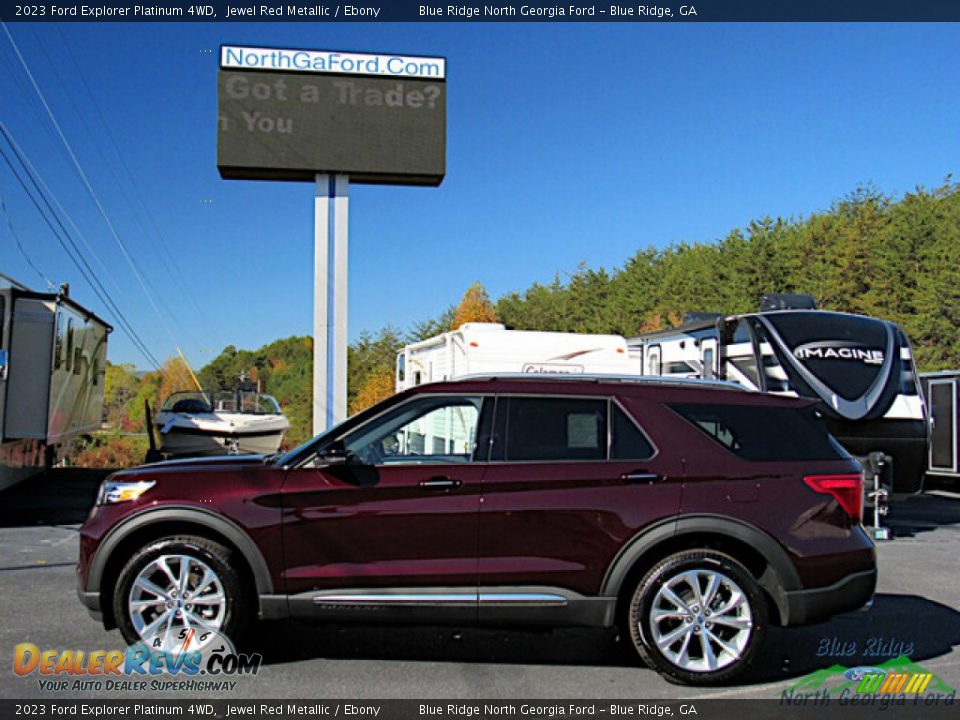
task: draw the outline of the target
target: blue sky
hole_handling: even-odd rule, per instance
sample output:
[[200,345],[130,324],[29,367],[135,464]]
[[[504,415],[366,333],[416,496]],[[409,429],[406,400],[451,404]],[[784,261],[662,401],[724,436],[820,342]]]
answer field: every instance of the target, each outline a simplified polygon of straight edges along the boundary
[[[640,247],[689,241],[710,242],[762,215],[798,216],[821,210],[863,182],[893,194],[937,185],[958,168],[960,95],[955,68],[960,29],[957,25],[508,24],[42,24],[8,25],[118,233],[149,277],[171,332],[159,320],[68,159],[4,34],[0,34],[0,120],[7,125],[110,272],[103,281],[156,357],[174,354],[173,335],[195,367],[203,366],[227,344],[252,349],[277,338],[312,332],[312,184],[222,181],[216,169],[216,48],[223,43],[438,55],[448,58],[448,175],[439,189],[355,186],[351,189],[349,336],[391,324],[403,328],[444,311],[476,280],[494,297],[574,272],[579,262],[610,269],[620,265]],[[0,162],[0,187],[13,225],[31,259],[50,280],[71,282],[74,298],[107,315],[7,170]],[[0,214],[0,271],[40,289],[44,284],[17,249],[5,217]],[[147,364],[119,330],[111,338],[110,360]],[[131,183],[116,150],[135,176]]]

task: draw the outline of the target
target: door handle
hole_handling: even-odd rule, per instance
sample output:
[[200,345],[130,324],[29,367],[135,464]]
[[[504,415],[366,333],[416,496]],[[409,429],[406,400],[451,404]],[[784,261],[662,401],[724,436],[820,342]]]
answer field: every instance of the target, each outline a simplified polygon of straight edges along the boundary
[[462,481],[458,479],[454,479],[444,476],[436,476],[419,482],[419,486],[424,489],[453,489],[458,488],[462,485]]
[[631,472],[625,473],[621,476],[621,479],[629,483],[634,483],[638,484],[647,483],[653,483],[662,479],[661,474],[642,471],[635,471]]

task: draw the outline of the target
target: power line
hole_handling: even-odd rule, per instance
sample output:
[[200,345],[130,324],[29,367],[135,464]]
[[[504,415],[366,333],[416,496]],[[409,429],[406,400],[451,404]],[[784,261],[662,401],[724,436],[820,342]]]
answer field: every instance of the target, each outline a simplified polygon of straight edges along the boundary
[[[78,255],[95,278],[96,274],[83,257],[82,253],[61,223],[57,214],[49,203],[50,199],[80,239],[83,244],[118,291],[123,294],[122,290],[106,266],[80,230],[76,223],[47,184],[24,150],[18,143],[4,123],[0,122],[0,132],[7,141],[39,194],[60,226]],[[119,306],[109,295],[105,287],[100,286],[105,294],[106,293],[114,308],[119,312]],[[126,327],[118,322],[128,335],[135,332],[128,322]],[[146,349],[146,344],[141,341],[141,345]],[[152,364],[157,365],[155,358]],[[37,210],[44,214],[38,206]],[[153,358],[152,352],[148,354]],[[34,201],[35,207],[38,204]],[[92,282],[88,278],[88,283]]]
[[[17,157],[31,183],[47,208],[46,213],[4,149],[0,146],[0,154],[27,195],[66,253],[97,296],[114,317],[117,323],[145,358],[159,371],[166,376],[160,364],[143,342],[112,298],[84,257],[50,204],[13,144],[5,125],[0,122],[0,131]],[[60,229],[59,233],[47,213],[48,211]]]
[[[157,253],[163,261],[171,277],[191,306],[207,332],[213,334],[204,309],[188,289],[182,279],[182,272],[176,259],[171,252],[149,204],[145,201],[138,182],[116,140],[115,136],[90,87],[83,71],[83,64],[78,62],[67,37],[58,25],[57,30],[62,44],[69,56],[86,93],[87,98],[98,116],[107,137],[118,159],[135,197],[143,211],[147,221],[158,241],[156,245],[161,250]],[[137,219],[144,231],[145,237],[150,237],[146,227],[137,214]],[[112,167],[106,163],[122,191],[123,185],[113,172]]]
[[3,194],[0,191],[0,208],[7,222],[11,234],[20,252],[27,263],[46,284],[50,288],[56,288],[55,284],[48,278],[43,273],[34,263],[27,253],[13,224],[11,216],[7,208]]
[[[35,35],[36,44],[52,69],[63,91],[64,95],[70,102],[90,141],[118,188],[126,205],[131,209],[133,218],[140,227],[144,239],[149,242],[151,238],[137,208],[131,201],[125,185],[120,179],[114,168],[115,163],[109,161],[106,155],[102,144],[87,120],[87,114],[81,112],[70,84],[66,83],[58,66],[52,59],[40,37]],[[157,299],[162,311],[176,322],[176,315],[167,301],[167,296],[158,292],[150,275],[144,275],[150,290]],[[158,252],[157,255],[173,281],[178,283],[182,288],[182,282],[174,274],[164,255]],[[96,107],[96,103],[88,89],[88,102]],[[189,300],[193,298],[183,288],[183,297]],[[117,148],[119,158],[122,164],[124,159]],[[75,67],[79,73],[80,68],[73,57]],[[103,120],[105,129],[109,135],[109,127]],[[155,248],[156,243],[151,243]]]
[[63,206],[44,179],[39,171],[31,161],[24,150],[12,135],[8,128],[6,128],[5,137],[26,169],[41,185],[41,192],[50,198],[67,221],[100,268],[113,285],[114,289],[123,296],[125,294],[105,263],[101,259],[71,216]]
[[120,237],[82,167],[73,149],[65,135],[18,46],[9,31],[5,22],[0,23],[35,91],[40,99],[47,114],[54,126],[75,167],[81,178],[82,182],[101,215],[123,255],[138,281],[145,295],[177,351],[181,352],[178,344],[170,326],[157,304],[145,280],[144,275],[124,242]]
[[[0,154],[11,170],[19,183],[70,259],[98,297],[141,353],[158,370],[163,372],[158,362],[139,337],[97,277],[67,232],[59,218],[52,210],[42,192],[38,191],[53,218],[60,227],[70,246],[69,247],[27,185],[5,151],[0,146]],[[0,129],[7,138],[6,129],[0,122]],[[27,174],[36,189],[36,183],[28,171]]]

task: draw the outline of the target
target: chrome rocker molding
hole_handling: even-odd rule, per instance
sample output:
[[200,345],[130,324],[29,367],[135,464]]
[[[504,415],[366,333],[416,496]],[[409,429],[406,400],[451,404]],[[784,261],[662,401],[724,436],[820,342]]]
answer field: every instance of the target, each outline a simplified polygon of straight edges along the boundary
[[535,586],[512,586],[508,587],[443,587],[356,589],[350,588],[321,591],[311,591],[292,596],[260,595],[260,603],[264,618],[290,617],[331,621],[390,622],[469,623],[594,626],[604,627],[613,625],[616,597],[587,597],[562,588]]
[[480,592],[453,593],[445,592],[388,592],[344,593],[336,591],[315,596],[313,602],[319,605],[346,605],[350,604],[365,605],[443,605],[453,603],[484,603],[501,604],[567,605],[568,601],[566,597],[554,593]]

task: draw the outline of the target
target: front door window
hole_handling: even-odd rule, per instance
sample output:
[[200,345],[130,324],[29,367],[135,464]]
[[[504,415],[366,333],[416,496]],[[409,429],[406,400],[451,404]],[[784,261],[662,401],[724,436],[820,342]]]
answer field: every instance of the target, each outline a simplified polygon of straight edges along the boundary
[[368,465],[381,465],[437,463],[466,463],[472,460],[482,397],[424,397],[395,409],[383,417],[360,429],[345,440],[346,449],[349,455]]

